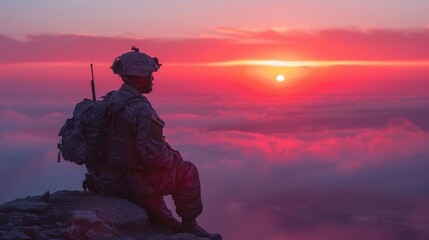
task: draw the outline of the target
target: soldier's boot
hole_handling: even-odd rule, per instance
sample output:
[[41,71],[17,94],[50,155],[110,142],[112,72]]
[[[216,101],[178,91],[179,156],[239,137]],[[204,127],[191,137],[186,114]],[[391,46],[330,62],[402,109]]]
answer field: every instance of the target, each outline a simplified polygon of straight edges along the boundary
[[211,240],[222,240],[222,238],[220,234],[212,234],[208,232],[198,225],[195,219],[191,219],[193,220],[183,220],[180,227],[179,232],[184,233],[188,233],[198,237],[202,237],[207,238]]
[[180,230],[181,223],[177,220],[174,218],[155,219],[151,218],[153,219],[150,219],[150,223],[155,226],[164,227],[168,228],[168,229],[174,233],[178,233]]
[[147,199],[144,204],[149,216],[149,220],[152,225],[160,227],[166,227],[174,233],[178,232],[181,224],[173,215],[166,205],[163,195],[153,196]]

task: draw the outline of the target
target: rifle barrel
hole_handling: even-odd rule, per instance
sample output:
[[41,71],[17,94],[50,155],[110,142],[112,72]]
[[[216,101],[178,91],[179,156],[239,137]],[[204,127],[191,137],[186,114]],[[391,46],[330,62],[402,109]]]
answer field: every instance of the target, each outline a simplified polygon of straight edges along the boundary
[[90,64],[91,74],[92,78],[91,82],[92,96],[93,101],[96,101],[95,87],[94,78],[93,70],[93,66],[94,65]]

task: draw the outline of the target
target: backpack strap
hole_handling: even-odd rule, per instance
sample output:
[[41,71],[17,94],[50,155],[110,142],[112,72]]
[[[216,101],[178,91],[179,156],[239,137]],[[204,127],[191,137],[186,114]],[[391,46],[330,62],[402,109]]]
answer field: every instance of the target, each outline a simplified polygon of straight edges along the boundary
[[117,114],[122,111],[124,107],[132,103],[136,102],[140,102],[147,101],[147,100],[138,95],[134,95],[129,97],[125,100],[125,101],[118,104],[119,103],[113,103],[109,106],[108,113],[109,115],[113,115]]

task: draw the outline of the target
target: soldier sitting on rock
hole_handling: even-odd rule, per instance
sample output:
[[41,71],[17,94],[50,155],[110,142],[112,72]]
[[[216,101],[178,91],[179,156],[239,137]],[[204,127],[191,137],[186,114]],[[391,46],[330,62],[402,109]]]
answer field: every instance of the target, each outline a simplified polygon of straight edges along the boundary
[[[128,199],[144,208],[148,212],[150,223],[162,225],[167,227],[176,233],[189,233],[199,237],[204,237],[210,239],[222,239],[219,234],[211,234],[198,225],[196,219],[202,212],[203,208],[201,198],[200,181],[197,169],[193,163],[183,160],[179,152],[171,147],[165,140],[162,132],[164,124],[147,99],[143,94],[149,94],[152,90],[154,78],[153,74],[161,67],[157,58],[153,58],[133,47],[131,52],[125,53],[115,59],[111,67],[114,74],[118,74],[123,82],[122,86],[117,90],[106,96],[106,100],[113,103],[122,102],[128,103],[116,114],[110,119],[107,129],[107,140],[105,144],[105,156],[103,161],[87,164],[88,173],[85,182],[88,186],[93,185],[92,189],[102,194]],[[181,222],[175,219],[164,201],[164,195],[171,195],[176,207],[176,211],[181,218]]]

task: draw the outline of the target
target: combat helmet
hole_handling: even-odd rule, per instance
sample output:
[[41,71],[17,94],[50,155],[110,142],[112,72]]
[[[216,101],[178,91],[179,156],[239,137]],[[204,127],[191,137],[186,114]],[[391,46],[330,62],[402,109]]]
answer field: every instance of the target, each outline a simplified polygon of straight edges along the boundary
[[125,53],[120,56],[116,57],[111,67],[114,73],[123,76],[149,76],[153,72],[158,70],[162,66],[156,57],[153,58],[148,55],[144,53],[140,53],[138,48],[134,46],[130,49],[133,51]]

